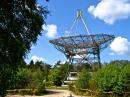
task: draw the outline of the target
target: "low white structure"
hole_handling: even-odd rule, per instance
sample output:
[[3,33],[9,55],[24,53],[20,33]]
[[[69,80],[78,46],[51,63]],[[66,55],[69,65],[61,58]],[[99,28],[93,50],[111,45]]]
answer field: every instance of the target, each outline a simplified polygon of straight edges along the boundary
[[73,81],[77,80],[77,72],[70,72],[68,78],[67,76],[67,81]]
[[67,78],[62,85],[63,87],[67,87],[69,83],[73,83],[72,82],[77,80],[78,79],[77,76],[78,76],[77,72],[70,72]]

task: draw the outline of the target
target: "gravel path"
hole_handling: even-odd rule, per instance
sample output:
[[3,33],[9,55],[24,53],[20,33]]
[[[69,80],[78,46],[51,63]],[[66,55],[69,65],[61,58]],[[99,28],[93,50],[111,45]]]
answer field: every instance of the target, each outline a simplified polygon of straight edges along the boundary
[[[71,93],[70,91],[64,90],[49,90],[49,94],[41,96],[30,96],[26,95],[22,96],[18,95],[9,95],[6,97],[69,97]],[[72,94],[72,97],[85,97],[83,96],[79,96]]]

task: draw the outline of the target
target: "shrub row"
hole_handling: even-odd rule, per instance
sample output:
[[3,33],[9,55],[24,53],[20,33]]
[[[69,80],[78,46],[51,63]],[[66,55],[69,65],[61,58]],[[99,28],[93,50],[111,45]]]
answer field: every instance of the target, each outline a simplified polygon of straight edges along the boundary
[[96,72],[91,73],[86,70],[82,70],[79,74],[79,78],[78,79],[75,83],[71,84],[70,85],[70,90],[72,90],[72,91],[77,93],[77,89],[75,92],[74,86],[75,87],[81,91],[78,92],[83,92],[80,90],[87,89],[91,90],[93,91],[99,95],[101,96],[99,97],[107,97],[108,94],[108,97],[111,95],[114,95],[111,97],[127,97],[126,95],[126,91],[128,95],[130,91],[130,65],[128,64],[129,65],[115,64],[110,64],[106,66],[100,69]]

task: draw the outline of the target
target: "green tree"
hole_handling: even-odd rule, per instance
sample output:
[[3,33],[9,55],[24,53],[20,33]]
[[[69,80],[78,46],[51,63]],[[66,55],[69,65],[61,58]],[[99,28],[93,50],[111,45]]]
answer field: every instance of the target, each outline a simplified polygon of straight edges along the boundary
[[14,88],[24,88],[22,89],[27,88],[32,89],[36,89],[36,94],[39,93],[43,92],[44,90],[45,92],[45,80],[46,78],[43,71],[39,68],[34,69],[36,70],[25,68],[20,68],[18,72],[17,73],[17,78],[18,78],[17,82],[17,86]]
[[81,69],[83,70],[79,73],[78,80],[76,82],[76,87],[80,89],[85,89],[89,88],[89,81],[91,77],[90,73],[85,69]]
[[122,68],[119,79],[119,85],[120,83],[123,87],[123,91],[127,92],[130,91],[130,64],[128,64],[123,68]]
[[52,69],[54,70],[51,70],[49,77],[49,81],[51,81],[55,84],[53,85],[60,86],[61,86],[62,82],[62,75],[61,77],[60,73],[61,75],[60,70],[56,69]]
[[0,71],[1,69],[0,74],[0,96],[3,97],[4,97],[5,92],[9,85],[8,86],[8,81],[11,80],[11,75],[8,75],[8,78],[4,78],[7,73],[4,69],[5,65],[9,65],[8,68],[11,73],[9,74],[11,74],[17,69],[18,65],[22,64],[24,59],[26,55],[29,51],[32,44],[35,44],[38,38],[38,35],[42,35],[41,34],[42,25],[45,24],[45,21],[44,21],[48,12],[46,8],[44,7],[38,6],[37,1],[38,0],[1,0],[0,3],[0,66],[1,64]]
[[81,64],[78,64],[76,67],[78,72],[79,71],[80,72],[84,69],[86,69],[90,71],[92,69],[90,65],[91,64],[85,63]]
[[29,65],[33,66],[34,64],[33,60],[31,60],[29,64]]
[[105,67],[104,67],[98,71],[97,71],[93,77],[92,81],[96,82],[98,91],[102,92],[100,93],[105,92],[113,92],[114,94],[115,95],[119,97],[124,97],[123,94],[123,92],[129,91],[130,89],[130,75],[129,77],[130,73],[130,64],[120,64],[114,63],[116,64],[112,63],[114,64],[110,64]]
[[54,68],[56,68],[61,65],[61,61],[60,60],[56,62],[54,66]]
[[[53,68],[53,69],[52,68],[50,74],[49,74],[49,80],[52,81],[56,86],[61,86],[62,82],[64,80],[70,69],[72,69],[72,66],[69,65],[68,63],[65,63],[65,64],[61,64],[56,67]],[[69,67],[68,67],[69,66]],[[70,67],[70,68],[69,67]],[[68,70],[69,69],[69,70]]]
[[118,65],[112,64],[114,65],[109,65],[104,68],[103,68],[97,72],[96,72],[95,76],[94,76],[96,81],[98,85],[99,90],[102,91],[108,92],[113,90],[113,89],[117,84],[118,86],[119,75],[121,71],[121,70]]
[[46,82],[48,80],[48,76],[50,71],[51,65],[48,64],[41,61],[34,62],[36,63],[34,65],[33,61],[31,61],[29,62],[32,64],[28,65],[28,68],[35,71],[37,69],[41,69],[39,70],[43,71],[44,75],[46,79]]
[[112,61],[108,64],[117,64],[123,67],[124,66],[128,65],[129,63],[130,65],[130,61],[126,60],[115,60],[113,61]]

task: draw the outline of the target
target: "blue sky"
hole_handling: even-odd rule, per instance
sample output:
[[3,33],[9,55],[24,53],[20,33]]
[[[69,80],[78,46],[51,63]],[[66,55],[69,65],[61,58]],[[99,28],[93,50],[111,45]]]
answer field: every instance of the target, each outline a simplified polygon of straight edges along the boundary
[[59,60],[64,61],[66,60],[65,56],[60,52],[55,49],[52,44],[51,45],[48,40],[56,38],[59,36],[64,36],[66,31],[68,31],[74,20],[76,16],[76,11],[77,9],[81,9],[83,13],[83,15],[86,21],[86,23],[90,29],[90,34],[102,33],[115,35],[116,38],[112,44],[106,49],[102,52],[101,53],[101,61],[104,62],[108,62],[112,60],[121,59],[129,60],[130,58],[130,0],[50,0],[49,2],[45,2],[45,0],[38,0],[39,5],[47,6],[47,7],[50,12],[46,20],[47,25],[42,27],[45,29],[42,32],[42,36],[39,36],[39,38],[36,45],[32,46],[32,48],[26,60],[28,64],[31,59],[36,60],[42,60],[46,62],[46,63],[53,64],[57,61]]

